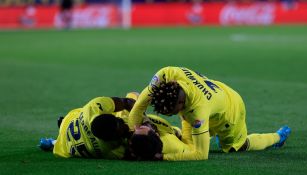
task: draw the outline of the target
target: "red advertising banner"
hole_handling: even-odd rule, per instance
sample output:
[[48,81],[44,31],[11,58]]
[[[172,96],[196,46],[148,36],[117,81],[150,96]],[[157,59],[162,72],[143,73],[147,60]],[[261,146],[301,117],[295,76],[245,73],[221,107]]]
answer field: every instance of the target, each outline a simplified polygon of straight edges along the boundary
[[[307,3],[299,2],[295,2],[291,4],[279,3],[258,2],[258,3],[243,4],[229,3],[200,3],[196,4],[188,3],[167,3],[145,4],[133,4],[131,11],[131,23],[132,27],[137,26],[167,26],[190,25],[258,25],[285,24],[307,24]],[[57,6],[29,6],[25,7],[0,7],[0,28],[41,28],[62,27],[64,26],[60,11]],[[97,5],[84,5],[73,8],[70,27],[82,28],[85,27],[113,27],[121,25],[121,12],[119,6],[109,4]]]
[[176,3],[166,4],[137,4],[133,6],[132,15],[132,22],[133,26],[148,26],[193,25],[259,25],[282,24],[307,24],[307,3],[292,3],[294,4],[258,2],[260,3],[241,4],[231,3],[226,4],[224,3],[213,3],[191,4]]
[[[88,6],[84,6],[76,8],[72,11],[72,16],[71,27],[76,28],[98,28],[113,27],[121,25],[120,20],[120,12],[117,6],[113,5],[90,5]],[[57,11],[54,18],[54,25],[57,27],[62,27],[66,24],[63,24],[63,20],[61,20],[61,12]]]
[[0,7],[0,28],[16,28],[27,27],[25,28],[32,27],[53,27],[54,16],[58,9],[56,6],[47,6],[49,7],[40,6],[36,7],[32,6],[27,6],[29,7]]
[[[8,8],[0,7],[0,28],[42,28],[61,27],[65,27],[64,22],[61,18],[61,14],[62,15],[57,6],[30,6],[26,7],[10,7]],[[95,27],[112,27],[120,25],[120,12],[116,5],[86,5],[84,6],[78,6],[72,10],[71,15],[70,27],[76,28]]]

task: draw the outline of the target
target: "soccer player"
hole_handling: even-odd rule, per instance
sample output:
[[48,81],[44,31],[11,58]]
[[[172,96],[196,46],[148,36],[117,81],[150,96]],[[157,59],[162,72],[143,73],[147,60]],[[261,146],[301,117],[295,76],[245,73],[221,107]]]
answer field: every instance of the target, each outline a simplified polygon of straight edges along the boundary
[[101,158],[110,159],[121,159],[124,157],[128,137],[130,137],[128,125],[126,124],[128,115],[138,95],[134,93],[128,93],[127,98],[109,97],[98,97],[93,99],[84,106],[84,107],[72,110],[67,114],[61,123],[60,126],[59,134],[56,140],[50,139],[41,139],[40,146],[44,150],[53,148],[53,152],[56,156],[65,158],[74,157]]
[[192,146],[184,143],[180,140],[182,137],[180,129],[177,127],[171,126],[169,122],[162,118],[158,116],[151,114],[146,115],[142,124],[140,127],[136,128],[129,142],[129,145],[131,153],[137,160],[162,160],[162,154],[179,153],[192,151]]
[[152,105],[157,113],[171,116],[178,113],[182,120],[182,125],[183,141],[190,137],[194,148],[191,152],[174,153],[162,155],[164,160],[203,160],[208,159],[210,136],[218,136],[221,148],[224,152],[262,150],[270,146],[281,147],[285,142],[291,131],[290,127],[284,126],[275,133],[261,134],[255,134],[247,135],[247,130],[245,120],[246,113],[244,104],[242,99],[238,93],[223,83],[208,78],[198,73],[183,67],[166,67],[159,70],[152,79],[149,86],[144,89],[140,95],[129,115],[129,125],[130,129],[138,128],[142,122],[142,115],[149,105]]

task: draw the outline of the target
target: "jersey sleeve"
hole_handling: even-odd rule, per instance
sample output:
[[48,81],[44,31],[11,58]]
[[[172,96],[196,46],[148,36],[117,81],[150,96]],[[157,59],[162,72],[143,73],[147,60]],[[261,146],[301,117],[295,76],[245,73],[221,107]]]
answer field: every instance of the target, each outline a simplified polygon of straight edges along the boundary
[[189,144],[189,145],[193,143],[192,137],[191,132],[192,134],[192,127],[187,121],[182,119],[182,141],[187,144]]
[[206,110],[202,108],[197,108],[194,112],[193,117],[189,118],[189,122],[184,120],[182,122],[183,142],[187,144],[192,146],[192,150],[194,151],[171,154],[165,154],[164,156],[164,160],[176,161],[179,160],[204,160],[208,159],[209,149],[210,144],[209,125],[209,118],[210,110]]
[[161,136],[160,137],[163,144],[163,148],[162,153],[165,154],[169,154],[178,153],[187,152],[191,151],[192,148],[188,147],[190,146],[184,143],[180,140],[179,139],[176,135],[167,133],[165,135]]
[[156,126],[160,135],[160,136],[168,134],[171,134],[176,135],[176,132],[175,131],[171,125],[168,121],[158,116],[152,114],[148,114],[147,116],[150,122]]
[[189,119],[189,122],[192,127],[191,135],[197,135],[202,133],[210,131],[209,130],[209,123],[210,109],[208,104],[207,108],[199,107],[194,110],[193,115],[194,116]]
[[146,110],[150,102],[151,98],[149,95],[150,94],[149,87],[146,87],[141,93],[138,99],[134,105],[131,111],[130,112],[128,119],[128,125],[130,129],[130,130],[134,130],[134,126],[137,125],[141,125],[141,124],[143,120],[143,114]]
[[210,143],[209,145],[210,137],[208,132],[198,135],[194,135],[192,136],[193,142],[194,143],[192,151],[186,151],[179,153],[175,153],[165,154],[163,155],[163,159],[169,161],[191,160],[204,160],[208,159],[209,149]]

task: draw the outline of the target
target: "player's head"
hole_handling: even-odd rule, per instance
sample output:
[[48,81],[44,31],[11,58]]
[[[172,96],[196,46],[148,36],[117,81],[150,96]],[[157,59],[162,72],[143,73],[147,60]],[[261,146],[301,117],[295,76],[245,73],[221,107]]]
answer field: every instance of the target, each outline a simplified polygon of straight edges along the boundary
[[135,128],[135,130],[130,140],[130,150],[134,157],[138,160],[157,160],[157,155],[161,155],[162,153],[162,149],[163,145],[158,134],[156,132],[149,124],[144,124],[138,128]]
[[183,90],[177,82],[171,82],[165,83],[167,82],[161,82],[159,86],[153,86],[152,91],[150,95],[152,98],[151,102],[151,106],[153,106],[155,112],[165,115],[169,115],[170,116],[176,114],[181,110],[184,108],[185,98],[186,96]]
[[127,137],[129,134],[129,129],[127,125],[122,119],[114,116],[115,115],[109,114],[102,114],[94,119],[91,125],[91,130],[94,136],[101,139],[105,141],[110,141],[119,139]]

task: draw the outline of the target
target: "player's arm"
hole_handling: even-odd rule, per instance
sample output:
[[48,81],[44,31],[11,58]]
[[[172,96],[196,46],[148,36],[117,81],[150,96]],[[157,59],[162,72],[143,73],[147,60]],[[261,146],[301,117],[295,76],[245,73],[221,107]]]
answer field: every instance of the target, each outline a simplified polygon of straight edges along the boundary
[[155,74],[150,83],[141,93],[138,99],[134,105],[129,115],[128,125],[131,130],[134,130],[134,126],[140,126],[143,120],[143,115],[150,103],[152,98],[151,99],[150,94],[152,91],[152,87],[155,86],[159,86],[159,84],[163,81],[167,81],[167,80],[169,77],[167,73],[169,68],[167,67],[161,69]]
[[[188,152],[179,153],[173,154],[166,154],[163,156],[164,160],[176,161],[177,160],[204,160],[208,159],[209,149],[210,144],[209,125],[209,114],[210,114],[209,110],[203,110],[203,108],[200,109],[196,110],[195,111],[195,116],[202,116],[204,117],[199,117],[199,119],[195,119],[192,123],[191,125],[191,122],[183,121],[182,123],[183,141],[192,146],[192,151]],[[191,139],[192,137],[192,141],[191,143]]]
[[192,135],[193,141],[193,145],[194,147],[192,151],[188,152],[179,153],[171,154],[164,154],[163,157],[164,160],[172,161],[187,160],[207,160],[208,158],[210,142],[210,139],[209,132],[205,132],[207,133],[203,133],[196,135]]
[[184,143],[189,145],[193,144],[192,135],[191,136],[192,131],[192,127],[186,120],[182,119],[182,139],[181,139]]
[[116,112],[124,110],[131,111],[132,108],[135,103],[135,100],[130,98],[126,98],[112,97],[112,99],[114,103],[115,107],[114,112]]
[[150,102],[151,98],[149,95],[150,94],[149,87],[146,87],[141,93],[138,98],[130,112],[128,120],[128,124],[130,129],[133,130],[134,128],[134,126],[140,126],[143,120],[143,115],[147,108]]

